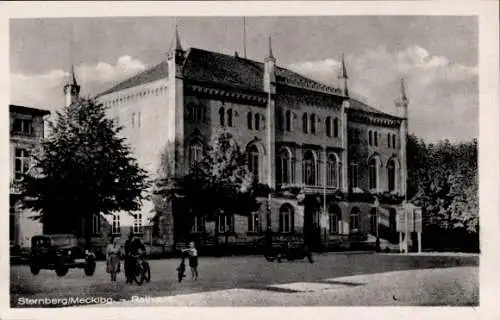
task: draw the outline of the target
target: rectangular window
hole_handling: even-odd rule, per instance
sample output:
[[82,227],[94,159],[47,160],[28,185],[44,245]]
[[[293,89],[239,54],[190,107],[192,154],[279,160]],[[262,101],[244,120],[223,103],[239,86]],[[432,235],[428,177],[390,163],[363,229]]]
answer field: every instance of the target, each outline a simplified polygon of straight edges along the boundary
[[120,215],[118,214],[113,214],[112,227],[112,234],[116,235],[121,233],[120,226]]
[[359,213],[351,213],[350,220],[350,227],[351,231],[357,231],[359,228],[360,218]]
[[134,221],[132,232],[135,234],[142,234],[143,230],[142,219],[142,213],[138,213],[135,218]]
[[92,220],[92,226],[93,234],[95,235],[99,235],[101,230],[101,223],[100,218],[101,218],[100,214],[94,214]]
[[248,218],[248,232],[257,233],[260,231],[259,222],[259,217],[258,213],[252,213]]
[[29,136],[33,134],[33,121],[30,119],[14,119],[13,127],[12,130],[14,134],[25,135]]
[[26,174],[29,169],[29,154],[28,150],[20,148],[16,148],[15,151],[15,180],[17,181],[21,180],[24,174]]
[[205,221],[204,217],[202,217],[196,216],[198,217],[193,217],[193,222],[191,230],[191,232],[196,233],[203,233],[205,230]]
[[219,216],[218,219],[218,225],[219,231],[220,233],[233,232],[234,230],[233,221],[233,217],[229,215],[225,215],[223,216]]
[[357,188],[358,186],[358,165],[356,164],[351,164],[350,167],[350,182],[351,188]]
[[338,223],[339,223],[337,214],[335,213],[329,213],[329,233],[332,234],[337,234],[338,232]]

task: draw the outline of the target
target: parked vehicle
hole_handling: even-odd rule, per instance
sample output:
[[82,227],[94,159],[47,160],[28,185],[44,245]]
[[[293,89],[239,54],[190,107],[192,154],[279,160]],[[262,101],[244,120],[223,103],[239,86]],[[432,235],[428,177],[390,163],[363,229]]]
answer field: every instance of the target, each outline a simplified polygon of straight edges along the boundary
[[292,236],[283,236],[272,236],[269,238],[264,238],[260,240],[265,242],[264,256],[267,261],[271,262],[275,260],[280,264],[283,259],[287,259],[288,261],[299,260],[306,258],[308,259],[310,263],[314,262],[312,254],[304,243],[302,237]]
[[29,257],[29,264],[31,273],[37,275],[42,269],[55,270],[56,274],[61,277],[66,275],[71,268],[80,268],[84,270],[85,275],[90,276],[94,274],[96,267],[96,262],[95,255],[90,251],[85,249],[78,244],[78,239],[73,234],[54,234],[50,235],[37,235],[32,237],[31,242],[31,251]]

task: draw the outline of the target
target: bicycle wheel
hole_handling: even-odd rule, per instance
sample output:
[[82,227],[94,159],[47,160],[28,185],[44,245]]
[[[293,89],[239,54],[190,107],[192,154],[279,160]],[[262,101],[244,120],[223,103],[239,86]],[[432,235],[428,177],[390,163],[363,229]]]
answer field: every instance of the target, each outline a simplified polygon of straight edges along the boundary
[[134,280],[139,286],[140,284],[141,286],[145,279],[144,276],[144,270],[142,264],[137,264],[135,270],[133,277]]
[[151,278],[150,266],[148,262],[144,261],[143,264],[143,271],[144,279],[146,282],[150,282]]

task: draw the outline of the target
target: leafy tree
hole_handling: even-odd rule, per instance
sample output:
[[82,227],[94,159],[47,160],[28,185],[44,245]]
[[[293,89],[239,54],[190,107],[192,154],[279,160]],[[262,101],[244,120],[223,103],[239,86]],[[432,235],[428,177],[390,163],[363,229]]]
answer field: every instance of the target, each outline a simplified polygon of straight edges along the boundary
[[[247,215],[259,209],[259,205],[256,198],[259,185],[247,168],[247,160],[246,155],[240,148],[229,133],[223,133],[214,140],[212,145],[205,148],[202,159],[191,166],[190,172],[184,179],[182,183],[186,202],[192,215],[205,217],[209,221],[217,221],[219,216],[239,214],[240,215]],[[226,244],[229,233],[226,229]],[[218,226],[215,233],[218,237]]]
[[106,117],[106,107],[91,100],[81,100],[56,113],[55,124],[50,124],[51,136],[41,144],[43,152],[36,156],[36,166],[41,175],[29,175],[24,177],[22,184],[25,206],[40,212],[37,218],[42,222],[46,233],[60,233],[75,232],[82,220],[84,224],[86,244],[90,245],[92,229],[92,218],[94,214],[111,214],[118,211],[135,211],[140,208],[148,185],[146,173],[138,165],[124,139],[118,136],[121,129],[115,121]]

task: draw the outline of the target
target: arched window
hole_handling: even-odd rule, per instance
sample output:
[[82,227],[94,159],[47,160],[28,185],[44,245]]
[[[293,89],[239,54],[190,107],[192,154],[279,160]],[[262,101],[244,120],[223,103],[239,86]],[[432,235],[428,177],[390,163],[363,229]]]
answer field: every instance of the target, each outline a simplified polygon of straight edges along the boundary
[[249,170],[254,176],[258,181],[259,178],[259,171],[260,157],[258,149],[256,145],[251,145],[248,150],[248,168]]
[[229,127],[232,127],[233,123],[233,113],[232,109],[228,109],[227,112],[227,123]]
[[331,125],[331,117],[329,116],[325,119],[326,134],[329,138],[330,137],[332,136],[331,128],[332,130]]
[[224,107],[221,107],[219,110],[219,120],[220,126],[224,126],[225,124],[225,111]]
[[135,113],[132,113],[131,118],[131,127],[134,128],[135,126]]
[[278,183],[288,184],[292,182],[292,163],[291,154],[289,150],[285,148],[284,148],[279,153],[276,165],[277,165],[277,175]]
[[359,165],[356,163],[352,163],[348,166],[350,166],[349,170],[350,186],[352,188],[357,188],[359,184],[358,182],[359,180],[359,176],[358,172],[359,170]]
[[247,126],[249,130],[252,130],[252,126],[253,116],[251,112],[248,112],[247,115]]
[[310,119],[311,124],[310,125],[310,132],[313,134],[315,134],[316,130],[316,118],[315,114],[311,114]]
[[317,184],[317,176],[316,171],[317,173],[316,167],[317,169],[316,159],[314,153],[309,150],[305,152],[303,162],[303,175],[305,184],[313,186]]
[[374,190],[378,190],[378,171],[376,158],[371,158],[373,159],[370,159],[368,164],[369,172],[369,189]]
[[374,145],[377,146],[378,146],[378,132],[374,131]]
[[289,204],[285,203],[280,207],[279,216],[279,232],[284,233],[289,233],[293,231],[294,227],[294,214],[293,207]]
[[333,123],[333,135],[334,137],[338,137],[339,135],[339,122],[338,118],[334,118]]
[[304,113],[303,116],[302,120],[303,132],[307,134],[308,132],[308,117],[307,113]]
[[342,226],[341,212],[340,208],[336,205],[334,204],[329,206],[328,212],[329,224],[329,233],[332,234],[338,234],[342,232],[341,228]]
[[277,128],[280,130],[284,130],[284,124],[283,111],[281,109],[277,109],[276,119],[277,121]]
[[393,148],[396,148],[396,135],[393,135],[392,138]]
[[286,121],[285,121],[286,123],[286,131],[291,131],[291,126],[292,118],[291,111],[289,110],[286,111],[286,117],[285,115]]
[[369,133],[369,145],[371,146],[373,143],[372,132],[370,129],[368,133]]
[[257,112],[255,115],[255,130],[260,130],[260,116]]
[[387,165],[388,189],[390,192],[394,191],[396,187],[396,171],[395,162],[394,160],[390,160]]
[[188,153],[189,151],[188,157],[189,161],[189,165],[191,166],[198,162],[202,159],[203,153],[203,145],[199,142],[195,142],[189,146]]
[[391,135],[389,132],[387,135],[387,147],[390,148],[391,148]]
[[339,173],[338,167],[338,163],[336,155],[332,154],[331,153],[328,157],[327,168],[327,185],[333,187],[338,187],[338,171]]
[[370,232],[373,236],[374,235],[377,233],[377,212],[377,208],[372,208],[370,211]]
[[350,230],[351,232],[358,231],[360,227],[360,209],[356,207],[353,207],[350,213]]

